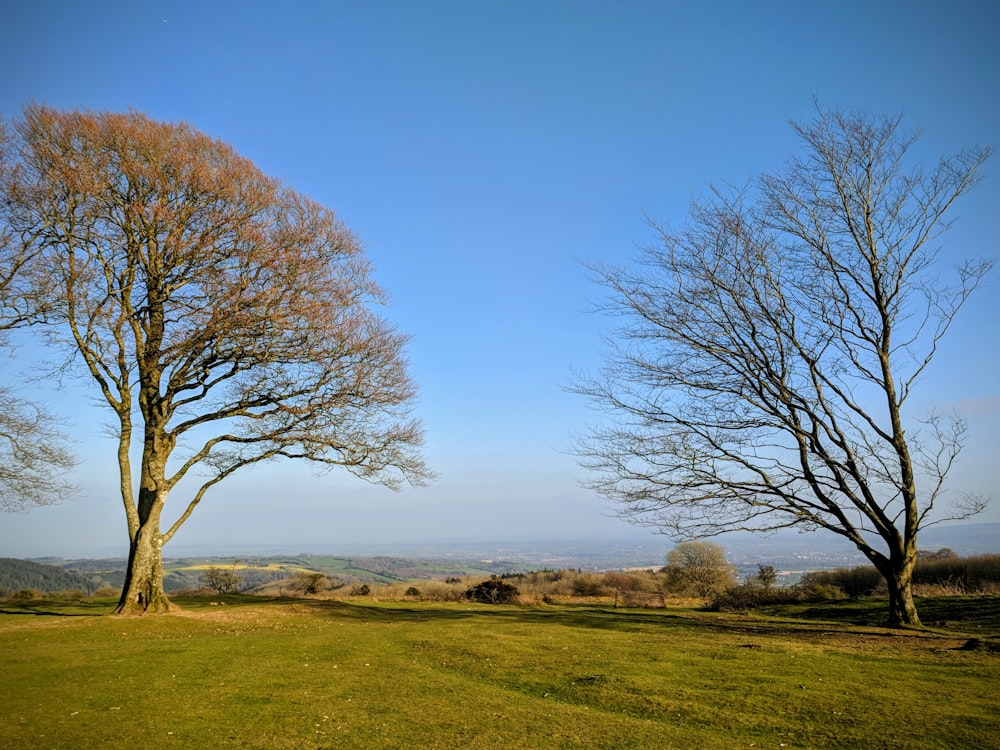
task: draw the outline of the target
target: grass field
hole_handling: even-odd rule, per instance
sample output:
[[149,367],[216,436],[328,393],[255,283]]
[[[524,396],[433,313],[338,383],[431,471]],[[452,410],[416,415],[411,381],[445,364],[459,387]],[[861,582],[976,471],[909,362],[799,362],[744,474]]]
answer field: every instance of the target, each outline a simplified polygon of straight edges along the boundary
[[630,610],[573,606],[499,607],[460,604],[348,602],[217,598],[180,600],[181,614],[126,619],[103,616],[113,602],[1,604],[0,616],[0,748],[401,748],[942,748],[1000,748],[1000,653],[962,648],[973,635],[989,645],[998,633],[1000,599],[967,600],[960,618],[942,605],[923,601],[922,610],[944,611],[939,627],[926,631],[892,631],[855,623],[879,618],[885,603],[762,615],[714,614],[691,609]]

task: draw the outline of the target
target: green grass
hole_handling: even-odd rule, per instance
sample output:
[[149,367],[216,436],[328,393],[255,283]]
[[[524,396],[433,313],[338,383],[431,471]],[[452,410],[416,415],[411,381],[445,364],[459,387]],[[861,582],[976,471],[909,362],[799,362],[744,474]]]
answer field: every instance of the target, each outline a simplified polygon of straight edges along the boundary
[[[94,615],[111,610],[112,602],[0,604],[0,748],[96,748],[126,746],[161,748],[907,748],[997,748],[1000,738],[1000,654],[959,649],[969,636],[958,624],[931,632],[900,632],[854,624],[846,618],[794,619],[788,615],[727,615],[688,610],[618,610],[589,607],[495,607],[451,604],[349,603],[216,597],[220,607],[198,599],[181,599],[183,614],[125,619]],[[976,637],[996,636],[977,627]]]
[[[172,584],[171,588],[190,588],[199,575],[211,567],[241,570],[283,571],[290,575],[298,571],[319,572],[348,580],[378,584],[399,582],[414,579],[432,579],[453,576],[479,575],[486,577],[496,572],[503,572],[514,564],[503,564],[502,568],[469,561],[443,560],[430,560],[376,557],[339,557],[320,555],[304,555],[292,557],[273,557],[241,559],[237,563],[236,558],[185,558],[164,560],[165,572],[181,575],[181,580],[167,582]],[[125,560],[112,561],[123,570]]]

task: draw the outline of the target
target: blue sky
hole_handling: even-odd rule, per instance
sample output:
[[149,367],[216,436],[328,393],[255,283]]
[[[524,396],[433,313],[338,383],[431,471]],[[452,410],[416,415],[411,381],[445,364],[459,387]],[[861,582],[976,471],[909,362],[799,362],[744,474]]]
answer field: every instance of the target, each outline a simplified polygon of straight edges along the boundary
[[[385,314],[413,338],[409,351],[427,433],[427,458],[441,476],[433,486],[395,494],[337,474],[317,477],[303,464],[284,463],[235,478],[207,497],[168,548],[206,547],[229,551],[251,546],[393,542],[634,537],[660,542],[612,517],[613,507],[580,489],[581,472],[564,450],[595,416],[586,403],[562,390],[574,370],[599,366],[607,322],[587,310],[599,294],[580,261],[626,261],[651,235],[642,213],[680,225],[690,199],[711,183],[741,182],[777,166],[798,147],[787,121],[809,118],[814,94],[824,105],[903,113],[908,127],[925,131],[920,150],[929,160],[974,144],[1000,146],[1000,6],[985,2],[714,3],[545,1],[297,2],[36,2],[5,3],[0,11],[5,40],[0,49],[0,112],[11,117],[29,100],[64,108],[137,109],[163,120],[183,120],[229,143],[264,170],[333,209],[363,238],[392,302]],[[76,476],[84,494],[57,506],[0,517],[0,556],[126,553],[125,518],[115,493],[115,462],[88,384],[69,382],[60,390],[29,383],[65,416],[84,460]],[[986,288],[968,305],[922,385],[920,408],[959,409],[969,420],[968,448],[954,474],[954,488],[990,494],[999,486],[998,272]],[[954,256],[1000,256],[1000,177],[995,177],[958,205],[945,253]],[[1,372],[10,381],[37,353],[25,346]],[[982,520],[1000,521],[997,503]]]

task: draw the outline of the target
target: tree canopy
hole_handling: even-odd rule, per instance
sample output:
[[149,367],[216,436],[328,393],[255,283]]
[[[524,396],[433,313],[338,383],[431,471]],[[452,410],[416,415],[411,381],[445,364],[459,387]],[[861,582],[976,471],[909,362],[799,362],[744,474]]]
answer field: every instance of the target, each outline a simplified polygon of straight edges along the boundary
[[[320,467],[341,467],[364,479],[396,488],[404,481],[420,483],[430,476],[419,453],[423,433],[409,414],[415,393],[404,354],[405,340],[374,308],[385,300],[358,239],[333,212],[264,174],[225,144],[183,124],[157,122],[140,113],[75,112],[31,104],[14,126],[16,154],[4,184],[5,230],[31,258],[16,280],[18,294],[46,300],[35,322],[43,323],[50,343],[66,348],[96,386],[114,417],[121,491],[131,546],[130,572],[120,607],[126,611],[168,607],[160,582],[160,552],[211,488],[235,472],[274,458],[304,459]],[[183,478],[198,476],[200,482],[174,521],[161,533],[161,513],[168,495]],[[132,466],[133,445],[139,446],[140,466]]]

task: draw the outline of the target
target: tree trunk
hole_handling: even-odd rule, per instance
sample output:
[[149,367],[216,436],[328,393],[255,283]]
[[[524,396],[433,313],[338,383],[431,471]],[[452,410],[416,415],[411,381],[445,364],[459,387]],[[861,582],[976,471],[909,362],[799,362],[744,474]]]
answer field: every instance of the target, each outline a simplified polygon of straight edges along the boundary
[[141,527],[130,545],[130,552],[122,594],[115,613],[125,615],[143,614],[148,612],[159,613],[170,611],[174,607],[163,590],[162,547],[162,537],[159,531],[158,517],[148,519]]
[[920,627],[921,623],[912,596],[912,577],[916,562],[916,538],[912,536],[906,541],[901,537],[889,541],[893,551],[888,558],[866,546],[859,545],[859,549],[865,554],[885,580],[888,590],[889,614],[887,623],[888,627]]
[[898,546],[890,557],[874,554],[868,556],[887,583],[889,606],[889,615],[887,625],[891,627],[919,627],[921,623],[912,596],[912,576],[915,566],[915,541],[906,544],[912,551],[908,554]]
[[888,587],[889,605],[889,627],[919,627],[921,623],[912,596],[912,588],[911,584],[912,566],[907,569],[886,577]]
[[165,446],[163,426],[154,422],[146,412],[150,412],[148,395],[140,399],[146,423],[138,498],[134,522],[138,525],[131,529],[130,552],[123,589],[116,613],[126,615],[167,612],[174,608],[164,592],[163,585],[162,550],[164,539],[160,531],[160,517],[168,492],[164,475],[170,448]]

